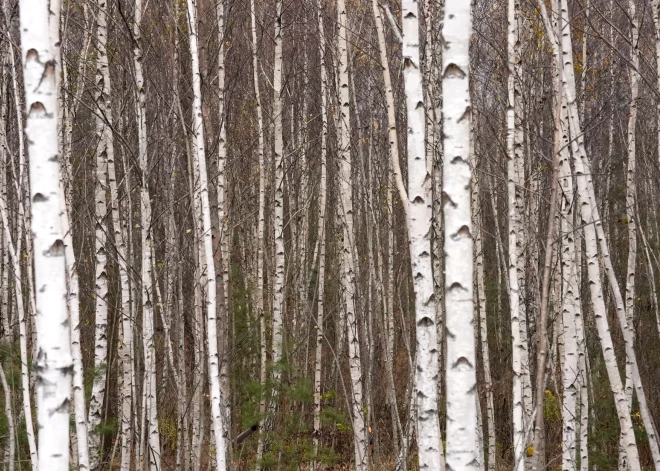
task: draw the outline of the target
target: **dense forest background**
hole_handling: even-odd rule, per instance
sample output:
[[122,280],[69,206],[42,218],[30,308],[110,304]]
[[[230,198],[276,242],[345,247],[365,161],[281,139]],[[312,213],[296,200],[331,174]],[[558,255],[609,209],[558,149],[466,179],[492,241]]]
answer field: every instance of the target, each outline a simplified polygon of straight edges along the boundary
[[[441,436],[433,437],[442,453],[447,440],[447,385],[452,379],[445,349],[457,332],[445,326],[454,272],[445,271],[445,259],[457,253],[445,242],[446,207],[453,205],[443,178],[448,130],[443,128],[443,86],[456,70],[442,60],[451,46],[442,32],[446,19],[444,1],[340,0],[63,0],[60,15],[61,55],[59,154],[68,228],[68,288],[74,377],[70,427],[72,469],[93,469],[208,470],[224,456],[230,469],[418,469],[417,371],[429,371],[439,398],[429,409],[439,420]],[[660,1],[656,0],[474,0],[469,45],[469,193],[472,222],[464,226],[474,243],[473,260],[458,260],[474,268],[469,327],[458,332],[475,342],[476,403],[480,470],[550,469],[611,470],[660,469],[657,431],[660,317],[658,286],[660,227],[657,205],[660,182]],[[3,469],[30,469],[35,463],[35,292],[29,192],[18,1],[2,0],[0,19],[0,359],[5,407],[0,423]],[[425,190],[428,226],[415,226],[415,192],[418,185]],[[421,300],[420,264],[430,259],[429,297]],[[409,87],[412,71],[420,73],[420,88]],[[413,250],[422,238],[431,252]],[[424,145],[411,157],[419,132]],[[639,454],[639,466],[631,459],[630,446]],[[419,318],[422,304],[434,314]]]

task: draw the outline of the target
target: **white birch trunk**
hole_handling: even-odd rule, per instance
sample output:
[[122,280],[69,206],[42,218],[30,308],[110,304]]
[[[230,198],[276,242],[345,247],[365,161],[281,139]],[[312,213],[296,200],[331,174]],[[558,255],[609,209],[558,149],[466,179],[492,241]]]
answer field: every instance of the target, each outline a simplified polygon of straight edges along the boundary
[[[432,214],[431,170],[432,162],[426,162],[425,141],[425,115],[419,45],[419,13],[417,1],[403,0],[402,4],[403,48],[404,69],[403,74],[406,99],[408,139],[407,145],[408,159],[408,229],[415,301],[417,341],[417,358],[415,380],[417,407],[417,436],[420,470],[444,468],[437,404],[438,348],[432,265],[430,241]],[[453,294],[448,293],[447,312],[457,313],[456,306],[449,304]],[[453,418],[448,413],[448,428]]]
[[[9,304],[9,293],[10,289],[9,280],[9,256],[8,251],[5,246],[7,244],[4,231],[0,231],[0,251],[2,254],[2,272],[0,280],[0,314],[2,325],[2,337],[6,340],[10,339],[10,319],[11,310]],[[0,197],[6,202],[8,197],[7,178],[7,160],[11,158],[11,153],[9,148],[5,130],[7,122],[7,101],[3,100],[0,104]],[[0,49],[0,86],[4,91],[8,81],[4,53]]]
[[339,126],[340,217],[343,233],[343,242],[341,252],[341,275],[344,307],[346,314],[346,326],[351,384],[351,398],[355,465],[357,471],[366,471],[368,467],[368,445],[363,408],[363,393],[360,348],[360,335],[356,315],[355,305],[356,283],[356,271],[354,255],[354,239],[352,183],[351,133],[349,84],[348,25],[345,0],[337,0],[338,28],[338,58],[339,98],[340,110],[338,114]]
[[72,386],[74,401],[74,414],[76,426],[77,469],[86,471],[90,469],[90,464],[88,442],[88,427],[86,409],[80,334],[79,282],[76,261],[73,246],[72,232],[70,224],[70,210],[66,198],[66,193],[61,177],[61,195],[63,211],[61,217],[62,228],[64,235],[64,242],[67,279],[67,304],[69,316],[73,370]]
[[29,364],[27,349],[26,315],[23,300],[21,278],[21,269],[17,251],[13,243],[9,225],[8,212],[5,199],[0,197],[0,212],[5,237],[6,251],[9,255],[13,267],[14,277],[16,281],[14,284],[14,300],[16,304],[16,309],[18,317],[19,331],[19,342],[21,365],[21,385],[23,413],[26,424],[26,432],[30,454],[30,460],[33,469],[38,469],[38,461],[37,450],[32,417],[32,412],[30,400],[30,388],[28,364]]
[[[639,30],[635,1],[629,0],[628,5],[631,30],[631,65],[629,69],[630,90],[631,94],[627,131],[627,152],[628,156],[626,178],[626,214],[628,234],[628,249],[625,294],[625,305],[626,321],[632,334],[633,348],[635,336],[633,319],[634,315],[636,266],[637,261],[636,196],[635,171],[636,167],[636,139],[637,105],[639,93],[639,85],[640,77],[638,72],[639,64],[639,54],[638,50]],[[629,410],[632,410],[633,392],[632,365],[630,359],[626,362],[625,375],[625,391]],[[625,450],[622,439],[619,456],[619,470],[627,470]]]
[[[133,346],[133,325],[131,307],[129,275],[127,243],[124,227],[121,222],[114,152],[114,147],[112,139],[112,130],[106,127],[107,136],[106,141],[107,164],[111,214],[113,226],[114,244],[116,248],[117,262],[119,270],[122,332],[119,347],[119,353],[122,365],[122,379],[120,404],[121,456],[121,471],[129,471],[132,443],[131,411],[133,398],[132,391],[133,357],[131,353]],[[108,89],[108,97],[110,92],[110,76],[107,66],[104,70],[104,84]],[[108,109],[106,115],[110,123],[112,122],[111,113]],[[125,167],[123,172],[128,173],[129,169]],[[127,185],[127,193],[131,191]]]
[[487,317],[487,300],[485,291],[484,259],[482,233],[482,220],[480,201],[480,184],[478,176],[474,176],[472,182],[472,205],[475,223],[475,242],[477,277],[477,290],[479,310],[479,323],[484,380],[483,387],[486,393],[487,422],[488,438],[488,453],[485,468],[489,471],[496,471],[496,436],[494,398],[490,362]]
[[[72,230],[70,223],[72,215],[72,190],[73,182],[71,158],[72,152],[72,115],[75,111],[77,103],[72,103],[69,110],[67,100],[63,98],[62,119],[63,124],[61,143],[63,151],[60,177],[62,205],[65,209],[62,213],[62,228],[64,233],[65,255],[67,275],[67,305],[69,310],[71,334],[71,346],[73,365],[73,380],[74,416],[76,431],[74,444],[72,436],[72,449],[76,451],[75,459],[71,459],[75,468],[89,470],[90,468],[88,438],[88,429],[84,385],[80,332],[79,281],[76,261],[73,249]],[[93,36],[88,33],[81,62],[87,62],[87,52]],[[76,94],[73,100],[79,100],[82,93],[81,79],[79,75],[77,82]],[[68,75],[65,66],[62,74],[64,90],[68,85],[67,81]],[[84,64],[79,64],[79,71],[84,77],[85,69]],[[84,16],[87,24],[87,8],[83,9]]]
[[108,228],[105,220],[107,211],[106,196],[108,192],[107,183],[107,164],[108,154],[113,152],[112,145],[112,113],[110,80],[107,50],[107,0],[98,0],[97,25],[97,43],[96,84],[95,97],[99,112],[96,118],[96,136],[98,140],[96,150],[95,215],[96,220],[95,235],[95,334],[93,382],[88,414],[90,465],[92,470],[97,469],[102,445],[98,429],[101,423],[105,397],[108,345],[107,341],[108,295],[107,253],[106,246]]
[[[472,24],[471,6],[469,2],[448,2],[445,7],[445,20],[442,33],[445,40],[443,54],[442,81],[443,91],[444,171],[443,190],[445,224],[444,239],[444,248],[446,256],[446,271],[445,289],[446,293],[447,369],[446,385],[447,393],[447,468],[454,470],[479,469],[478,454],[476,396],[476,360],[473,318],[473,252],[469,185],[471,178],[469,159],[471,120],[469,85],[469,49]],[[423,319],[417,318],[418,326]],[[409,190],[412,195],[412,184]],[[429,469],[439,469],[435,466]]]
[[283,332],[283,314],[285,295],[285,257],[284,234],[284,162],[283,155],[284,151],[283,132],[282,67],[282,0],[277,0],[276,5],[275,32],[275,52],[273,86],[274,91],[273,104],[274,136],[274,160],[275,172],[274,191],[275,195],[274,204],[274,230],[275,252],[274,256],[275,272],[273,290],[272,350],[273,376],[273,393],[270,400],[268,424],[272,424],[279,399],[279,393],[281,377],[281,368]]
[[[220,122],[218,154],[217,168],[218,172],[216,187],[218,208],[218,235],[220,242],[220,253],[223,289],[223,299],[224,304],[220,312],[224,313],[224,319],[220,319],[220,373],[220,379],[221,397],[224,402],[223,407],[223,424],[225,431],[225,440],[228,446],[231,427],[230,394],[229,363],[228,357],[229,351],[229,276],[230,264],[229,239],[231,235],[228,205],[225,187],[226,183],[227,131],[225,97],[225,26],[224,0],[217,1],[216,12],[218,27],[218,41],[219,45],[218,58],[218,107]],[[228,448],[228,456],[230,452]]]
[[[317,17],[319,33],[319,49],[321,86],[321,153],[320,158],[321,174],[319,194],[318,242],[319,246],[317,283],[318,283],[315,355],[314,372],[314,407],[313,420],[314,434],[313,438],[314,456],[318,456],[320,443],[321,423],[320,417],[321,411],[322,348],[324,337],[323,325],[325,294],[325,256],[326,252],[325,235],[326,194],[327,190],[327,167],[326,163],[328,126],[327,85],[327,68],[325,59],[326,49],[322,0],[317,0]],[[317,462],[315,458],[311,464],[312,471],[317,471]]]
[[145,376],[143,396],[145,395],[146,423],[147,445],[146,453],[150,471],[161,471],[161,456],[160,437],[158,425],[157,384],[154,321],[154,303],[152,298],[153,284],[153,241],[151,203],[148,186],[149,175],[147,145],[146,104],[145,100],[146,96],[142,65],[142,43],[141,39],[142,15],[142,0],[135,0],[135,15],[133,27],[134,47],[133,54],[136,85],[136,117],[138,132],[138,152],[141,175],[140,192],[141,261],[143,333]]
[[36,1],[22,0],[20,4],[21,43],[23,52],[23,75],[27,117],[25,129],[30,159],[30,199],[32,203],[32,231],[34,243],[34,254],[36,297],[37,355],[36,360],[37,415],[39,430],[39,471],[65,471],[69,469],[69,415],[68,406],[71,392],[72,366],[69,323],[66,299],[66,272],[63,235],[60,218],[62,212],[59,179],[59,159],[52,157],[58,154],[58,80],[60,3],[55,1],[48,4]]
[[559,183],[562,189],[560,206],[561,218],[561,261],[563,280],[562,318],[564,347],[562,366],[563,393],[562,410],[562,470],[577,470],[576,448],[577,444],[577,400],[579,389],[578,349],[576,323],[580,302],[580,298],[576,260],[575,237],[576,232],[573,226],[573,182],[567,145],[570,145],[569,131],[567,125],[566,107],[561,106],[561,142]]
[[613,347],[605,310],[599,262],[597,229],[600,225],[598,213],[592,193],[589,171],[577,107],[570,31],[564,32],[561,26],[570,24],[567,5],[562,1],[560,11],[560,29],[562,33],[560,42],[549,20],[545,3],[538,1],[548,35],[551,39],[554,51],[559,54],[557,60],[557,72],[561,76],[562,90],[567,105],[570,135],[576,137],[571,140],[579,193],[583,199],[580,205],[582,224],[584,224],[584,232],[590,293],[600,341],[621,428],[630,470],[640,471],[639,458],[630,414]]
[[9,444],[8,447],[8,453],[6,454],[7,466],[8,471],[14,471],[15,463],[15,429],[11,399],[11,394],[2,365],[0,365],[0,379],[5,399],[5,414],[7,418],[9,438],[8,439]]
[[507,124],[507,146],[508,216],[509,234],[508,241],[509,257],[508,268],[512,347],[513,395],[512,403],[513,411],[513,430],[514,456],[518,463],[515,471],[523,471],[525,462],[519,458],[523,456],[523,451],[525,447],[525,431],[523,401],[523,368],[522,361],[525,339],[521,339],[521,319],[522,313],[520,307],[520,280],[517,269],[519,265],[518,238],[521,232],[518,230],[520,213],[518,206],[516,185],[518,181],[516,165],[517,158],[516,153],[516,103],[522,97],[516,97],[515,74],[514,69],[517,62],[518,42],[518,17],[519,13],[518,4],[513,0],[509,0],[508,7],[508,58],[509,64],[508,87]]
[[[652,0],[651,2],[652,14],[654,26],[654,40],[656,64],[657,84],[657,88],[660,89],[660,0]],[[660,162],[660,101],[656,101],[656,127],[658,151],[658,162]]]
[[[259,173],[259,200],[257,230],[257,261],[256,314],[259,320],[260,330],[260,381],[262,388],[259,410],[260,414],[260,428],[263,428],[266,406],[266,397],[265,393],[267,352],[266,351],[266,324],[264,308],[264,233],[265,193],[265,161],[264,150],[265,144],[264,127],[259,80],[257,41],[256,8],[255,0],[250,1],[251,13],[252,53],[253,76],[258,124],[258,151]],[[263,433],[260,433],[257,451],[257,470],[260,470],[260,461],[263,455],[264,441]]]
[[227,468],[226,459],[226,449],[222,418],[219,376],[219,361],[217,331],[216,286],[216,279],[213,255],[211,220],[203,123],[202,118],[201,85],[197,30],[197,6],[195,0],[188,0],[188,23],[190,35],[190,45],[192,66],[193,86],[193,132],[195,139],[195,165],[198,169],[201,201],[204,255],[205,259],[201,269],[207,273],[206,290],[209,379],[209,388],[214,440],[215,458],[217,471],[223,471]]

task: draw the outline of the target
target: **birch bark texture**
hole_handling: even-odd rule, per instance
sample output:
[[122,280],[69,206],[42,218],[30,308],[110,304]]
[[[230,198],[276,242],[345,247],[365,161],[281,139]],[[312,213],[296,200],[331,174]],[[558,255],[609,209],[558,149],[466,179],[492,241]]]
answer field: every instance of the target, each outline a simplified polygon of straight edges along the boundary
[[[600,342],[619,420],[622,434],[622,441],[628,460],[628,465],[632,471],[640,471],[639,456],[627,401],[618,367],[608,323],[603,296],[603,292],[599,261],[597,228],[601,225],[597,215],[597,208],[590,192],[590,171],[581,130],[576,97],[575,76],[573,68],[572,43],[569,28],[569,12],[565,2],[558,2],[559,7],[553,9],[560,14],[559,32],[555,32],[549,19],[545,3],[539,0],[539,5],[546,30],[553,46],[553,50],[562,52],[555,63],[562,87],[562,92],[566,101],[570,135],[574,137],[571,141],[578,191],[581,199],[580,210],[581,221],[584,225],[585,251],[591,299]],[[625,318],[621,324],[627,329]]]
[[339,127],[340,217],[343,237],[341,253],[341,276],[344,308],[346,313],[346,326],[351,384],[351,401],[354,443],[355,465],[357,471],[366,471],[368,467],[368,444],[363,407],[363,386],[360,350],[360,332],[357,321],[355,301],[356,287],[356,277],[353,216],[351,137],[351,122],[349,84],[349,68],[347,11],[345,1],[337,0],[338,28],[338,41],[339,101],[340,108],[338,113]]
[[[156,368],[155,331],[153,290],[154,286],[153,265],[153,246],[152,211],[148,184],[149,166],[147,139],[146,94],[142,62],[142,43],[141,38],[142,16],[142,0],[136,0],[133,34],[135,39],[133,54],[135,72],[136,98],[136,120],[138,132],[138,157],[141,174],[140,192],[141,259],[142,310],[143,322],[144,372],[144,381],[143,394],[144,404],[143,414],[146,414],[146,430],[142,426],[142,432],[147,432],[147,458],[150,471],[161,471],[161,457],[160,434],[158,426],[157,377]],[[141,447],[144,442],[140,440]]]
[[194,0],[188,0],[188,22],[190,34],[190,43],[192,70],[193,96],[193,107],[194,165],[198,168],[201,202],[204,258],[202,268],[207,275],[206,284],[207,334],[209,374],[209,386],[216,467],[217,471],[223,471],[227,469],[226,456],[226,447],[223,427],[221,405],[219,377],[219,359],[217,334],[216,279],[213,251],[208,176],[205,151],[205,141],[202,114],[201,77],[200,72],[197,27],[198,4]]
[[34,245],[34,269],[36,294],[37,355],[35,360],[37,407],[37,418],[39,430],[38,445],[40,460],[37,469],[41,471],[65,471],[69,469],[69,405],[73,367],[70,344],[70,330],[66,299],[66,272],[63,235],[60,217],[62,210],[59,179],[60,169],[58,150],[58,80],[60,3],[56,2],[47,3],[36,0],[21,0],[19,4],[26,119],[25,132],[28,144],[30,182],[31,220]]
[[476,377],[476,357],[474,335],[473,276],[473,249],[470,194],[471,169],[469,163],[469,156],[471,133],[471,108],[469,88],[469,54],[472,20],[471,3],[459,0],[451,0],[446,2],[444,22],[442,33],[445,40],[442,61],[442,108],[444,139],[443,179],[444,243],[446,270],[445,284],[447,347],[446,362],[447,426],[447,446],[446,457],[447,469],[453,471],[479,469],[477,424]]
[[[265,166],[265,143],[263,111],[262,107],[259,76],[259,67],[257,43],[257,16],[255,0],[250,0],[253,79],[255,95],[257,120],[258,124],[258,145],[257,149],[259,170],[259,195],[257,229],[256,240],[257,238],[256,257],[257,283],[255,297],[256,314],[259,320],[260,338],[260,381],[262,388],[259,410],[260,416],[260,428],[263,428],[266,406],[266,397],[265,393],[267,352],[266,337],[266,322],[264,308],[264,254],[265,182],[266,177]],[[264,443],[264,436],[260,434],[257,451],[257,470],[261,469],[260,461],[263,455]]]
[[517,127],[516,112],[521,108],[515,104],[521,99],[516,93],[516,79],[515,75],[519,38],[518,18],[519,14],[519,4],[514,0],[508,0],[508,36],[507,47],[509,68],[507,82],[508,95],[507,112],[507,172],[508,206],[508,270],[511,325],[513,392],[512,396],[514,455],[518,463],[515,471],[523,471],[525,462],[519,458],[523,456],[523,451],[525,443],[525,434],[523,400],[523,367],[522,363],[523,349],[523,339],[521,338],[520,281],[518,274],[519,260],[518,242],[520,221],[520,212],[518,207],[517,188],[518,179],[516,166],[517,157],[516,153]]
[[270,413],[269,422],[272,423],[273,417],[278,399],[279,383],[281,379],[281,368],[283,333],[283,313],[285,297],[285,255],[284,232],[284,149],[283,132],[282,67],[282,50],[283,46],[282,31],[282,1],[278,0],[276,4],[275,33],[275,51],[273,85],[274,93],[273,102],[274,136],[275,193],[274,208],[275,270],[273,309],[273,324],[272,353],[274,389],[270,404]]
[[[419,44],[419,8],[417,0],[402,0],[402,47],[404,67],[403,74],[406,103],[407,127],[408,193],[408,225],[409,243],[415,300],[415,314],[417,346],[415,381],[417,416],[417,436],[420,470],[435,470],[444,468],[437,403],[438,349],[431,250],[432,196],[430,169],[433,163],[426,160],[425,136],[426,123]],[[469,213],[469,193],[467,205]],[[472,262],[470,252],[470,267]]]
[[[319,194],[318,242],[319,246],[318,261],[318,272],[316,334],[314,373],[314,412],[313,417],[314,436],[313,441],[314,455],[318,457],[320,442],[319,437],[321,430],[321,391],[322,369],[322,348],[324,337],[323,324],[325,296],[325,266],[326,250],[325,235],[326,221],[327,161],[328,108],[327,101],[327,67],[325,58],[326,50],[324,19],[322,5],[322,0],[317,0],[317,16],[319,35],[319,43],[320,73],[321,81],[320,85],[321,101],[321,137],[320,162],[321,170]],[[312,471],[316,471],[318,464],[315,459],[311,464]]]
[[106,196],[108,192],[107,184],[108,156],[113,153],[112,134],[112,109],[110,76],[107,51],[107,0],[98,0],[97,5],[97,37],[96,86],[95,95],[99,112],[96,118],[96,136],[97,140],[96,153],[95,210],[96,223],[95,236],[95,331],[93,384],[88,413],[90,465],[93,470],[98,468],[101,443],[101,437],[99,433],[105,397],[107,366],[108,340],[107,330],[108,308],[107,300],[108,292],[107,255],[106,248],[108,228],[106,221],[107,211]]

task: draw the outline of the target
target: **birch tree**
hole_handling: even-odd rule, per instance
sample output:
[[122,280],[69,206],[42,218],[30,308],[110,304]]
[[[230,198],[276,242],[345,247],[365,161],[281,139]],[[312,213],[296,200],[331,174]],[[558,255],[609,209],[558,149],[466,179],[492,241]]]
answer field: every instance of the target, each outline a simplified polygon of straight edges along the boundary
[[[410,241],[410,251],[415,297],[415,312],[417,339],[417,359],[415,381],[417,408],[417,437],[419,453],[420,469],[444,469],[444,462],[442,454],[437,405],[438,349],[435,307],[433,300],[433,280],[431,258],[430,236],[432,215],[431,208],[432,199],[429,172],[430,164],[425,159],[425,115],[419,45],[419,14],[417,2],[402,1],[403,35],[404,81],[406,97],[408,140],[408,230]],[[448,424],[454,419],[448,415]],[[449,296],[446,302],[449,308]]]
[[204,130],[202,121],[201,84],[197,31],[197,22],[198,6],[194,0],[188,0],[188,23],[190,35],[190,45],[194,94],[193,109],[194,161],[199,173],[199,182],[201,197],[202,222],[205,260],[202,269],[207,275],[206,285],[207,331],[209,374],[209,385],[215,452],[217,471],[223,471],[227,468],[226,459],[226,447],[222,419],[219,377],[219,358],[217,333],[216,280],[212,241],[209,190],[205,149]]
[[107,26],[108,6],[106,0],[99,0],[97,4],[97,33],[96,44],[98,53],[96,64],[96,100],[99,112],[96,121],[96,136],[97,140],[96,155],[95,206],[96,225],[95,232],[95,262],[96,266],[94,369],[92,391],[88,413],[90,464],[92,469],[98,469],[102,443],[99,428],[101,422],[105,397],[108,345],[107,325],[108,321],[108,277],[107,268],[108,264],[106,248],[108,228],[106,222],[107,210],[106,195],[108,191],[107,185],[108,155],[113,153],[112,134],[112,109],[110,77],[107,50]]
[[341,251],[341,272],[343,303],[346,314],[346,326],[351,384],[351,401],[355,463],[357,471],[366,471],[368,464],[368,445],[363,410],[362,369],[360,351],[360,335],[355,311],[356,270],[354,258],[354,228],[352,187],[351,122],[349,86],[348,24],[346,6],[344,0],[337,0],[338,52],[337,66],[339,78],[339,111],[338,116],[339,132],[340,214],[343,241]]
[[225,101],[226,86],[225,73],[225,45],[226,41],[224,1],[218,1],[216,7],[216,12],[218,27],[218,41],[219,45],[218,56],[218,111],[220,122],[218,154],[217,166],[218,171],[216,191],[217,193],[219,234],[220,242],[220,254],[223,286],[221,302],[223,304],[220,312],[224,314],[224,318],[220,320],[220,379],[221,397],[224,402],[223,423],[225,430],[225,437],[227,441],[231,425],[231,414],[229,397],[230,391],[229,366],[228,356],[229,350],[229,273],[230,257],[229,248],[230,228],[228,205],[228,201],[226,193],[227,128],[227,117]]
[[39,428],[39,470],[69,470],[69,414],[67,406],[71,393],[72,365],[69,323],[66,300],[66,273],[63,236],[60,218],[62,212],[59,179],[59,160],[53,157],[58,155],[58,93],[57,64],[59,60],[59,2],[46,3],[22,0],[20,4],[21,41],[26,114],[25,132],[28,140],[28,154],[30,158],[30,181],[31,219],[34,244],[35,283],[36,290],[37,355],[36,359],[37,421]]
[[[264,253],[265,181],[266,177],[265,172],[264,137],[264,124],[259,79],[259,67],[257,47],[257,21],[255,0],[251,0],[250,6],[251,17],[253,82],[255,95],[258,126],[258,145],[257,149],[259,168],[259,191],[257,234],[257,261],[256,265],[257,273],[256,277],[257,283],[255,296],[256,300],[256,314],[259,319],[260,345],[260,383],[262,387],[259,409],[261,418],[259,426],[263,428],[266,405],[265,387],[266,379],[266,363],[267,359],[266,342],[266,322],[264,308]],[[260,461],[263,455],[264,439],[260,434],[257,451],[257,470],[260,470]]]
[[273,104],[274,136],[275,195],[274,208],[275,272],[274,282],[272,352],[274,390],[271,399],[270,411],[271,416],[268,420],[273,420],[272,414],[274,413],[279,396],[278,391],[281,378],[281,368],[283,333],[283,315],[285,295],[285,255],[284,232],[284,151],[283,133],[282,66],[282,0],[277,0],[276,5],[275,32],[275,50],[273,87],[274,91]]
[[450,1],[446,3],[444,24],[442,33],[445,40],[442,63],[442,109],[444,138],[443,181],[444,203],[443,207],[445,228],[444,234],[445,270],[447,349],[446,369],[447,399],[447,468],[452,469],[479,469],[478,454],[476,395],[476,358],[473,325],[473,254],[470,191],[471,170],[469,164],[471,110],[469,88],[469,50],[472,21],[471,5],[467,2]]
[[581,218],[584,228],[586,256],[591,299],[600,341],[622,431],[622,440],[631,470],[640,470],[638,452],[629,411],[613,348],[604,304],[600,270],[598,260],[598,241],[594,222],[596,218],[593,212],[594,206],[590,199],[587,176],[589,172],[585,168],[586,152],[580,130],[580,123],[576,100],[574,72],[572,66],[572,53],[570,32],[566,32],[561,25],[568,24],[568,7],[562,2],[559,9],[560,15],[559,30],[561,34],[561,43],[551,26],[544,3],[539,2],[546,30],[553,44],[553,49],[560,51],[557,61],[557,69],[562,86],[562,93],[566,100],[570,134],[577,137],[571,143],[579,194],[582,199],[580,206]]
[[[488,434],[488,457],[484,467],[488,470],[492,471],[496,470],[496,433],[493,385],[491,372],[488,333],[488,325],[485,286],[482,219],[480,199],[480,178],[474,174],[472,182],[472,208],[475,224],[475,256],[477,275],[476,279],[479,313],[479,331],[484,379],[483,387],[486,392],[487,426]],[[476,165],[473,164],[473,172],[476,173]],[[477,162],[474,155],[472,162]]]
[[[516,104],[522,98],[516,94],[515,66],[518,61],[519,45],[519,30],[518,26],[519,6],[515,0],[508,0],[508,55],[509,67],[507,85],[508,92],[507,115],[507,158],[508,220],[509,226],[508,249],[508,267],[512,349],[513,391],[513,424],[514,456],[517,461],[523,454],[525,446],[525,431],[523,401],[523,370],[522,358],[525,339],[521,339],[520,280],[518,275],[519,257],[518,243],[520,219],[516,186],[519,181],[518,176],[517,162],[519,158],[515,152],[521,148],[517,146],[516,112],[520,110]],[[519,460],[516,471],[522,471],[524,467],[524,461]]]
[[[638,50],[639,30],[636,7],[634,0],[628,0],[628,8],[630,17],[631,35],[631,66],[629,70],[630,90],[631,95],[627,131],[627,151],[628,155],[626,177],[626,214],[628,234],[628,251],[625,296],[626,322],[632,329],[634,325],[633,320],[634,315],[637,242],[636,213],[636,186],[635,181],[636,159],[636,131],[639,90],[639,54]],[[625,390],[629,409],[632,409],[633,388],[632,371],[632,364],[627,361],[625,375]],[[621,446],[619,469],[627,469],[625,447]]]
[[161,455],[160,434],[158,426],[158,416],[154,313],[153,290],[153,260],[152,211],[148,185],[149,165],[147,142],[146,103],[146,95],[142,65],[142,49],[141,38],[142,16],[142,5],[141,0],[136,0],[133,34],[134,38],[133,62],[134,62],[136,93],[136,122],[138,130],[138,152],[141,180],[139,196],[140,202],[141,258],[141,283],[144,360],[143,412],[146,417],[146,428],[142,426],[142,431],[147,434],[147,457],[150,471],[157,471],[161,469]]
[[8,424],[9,439],[8,451],[6,455],[7,467],[8,471],[14,471],[15,467],[15,428],[11,402],[11,392],[4,372],[4,368],[0,364],[0,380],[5,398],[5,412]]
[[[319,247],[318,262],[317,313],[315,329],[316,333],[316,339],[314,363],[314,417],[313,421],[314,433],[313,444],[315,457],[318,456],[320,443],[319,437],[321,430],[321,392],[322,370],[322,350],[324,338],[323,322],[324,318],[326,251],[326,224],[327,160],[328,109],[327,100],[327,68],[325,58],[326,52],[325,31],[322,4],[322,0],[317,0],[317,16],[319,35],[319,53],[320,63],[321,123],[320,174],[318,230],[317,234]],[[316,458],[311,465],[313,471],[318,470]]]

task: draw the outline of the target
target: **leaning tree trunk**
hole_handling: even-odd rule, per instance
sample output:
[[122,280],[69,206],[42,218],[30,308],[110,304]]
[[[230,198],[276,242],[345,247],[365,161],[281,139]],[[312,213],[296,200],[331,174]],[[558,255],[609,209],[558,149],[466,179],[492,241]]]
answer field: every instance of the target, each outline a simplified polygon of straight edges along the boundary
[[[392,210],[390,180],[394,180],[398,174],[400,181],[396,181],[397,188],[407,222],[408,216],[408,197],[400,177],[398,139],[396,120],[396,110],[394,104],[394,97],[387,54],[387,49],[381,11],[377,0],[372,0],[372,6],[376,25],[383,79],[385,88],[390,159],[389,166],[391,170],[388,174],[388,219],[392,218],[391,210]],[[392,417],[393,437],[395,441],[395,453],[397,456],[401,445],[397,440],[397,433],[401,440],[402,429],[397,402],[393,369],[394,357],[393,353],[394,345],[392,322],[392,308],[393,289],[387,289],[387,299],[383,299],[384,304],[383,315],[385,332],[384,339],[386,380],[387,380],[388,401]]]
[[215,460],[218,471],[223,471],[227,468],[226,459],[226,449],[222,418],[219,376],[219,361],[217,331],[216,286],[216,279],[213,252],[209,190],[205,150],[204,130],[202,121],[201,78],[200,74],[197,29],[197,6],[195,0],[188,0],[188,23],[190,34],[190,43],[193,83],[193,124],[192,128],[195,141],[194,150],[195,165],[198,169],[201,203],[204,256],[204,263],[201,270],[207,274],[206,287],[208,360],[209,364],[209,386],[211,410],[214,438]]
[[[476,390],[476,360],[473,319],[473,252],[470,201],[470,190],[471,170],[469,164],[471,117],[469,85],[469,52],[472,21],[470,2],[451,1],[445,5],[445,21],[442,32],[444,40],[442,75],[443,96],[444,168],[443,179],[445,228],[444,235],[444,246],[446,257],[446,317],[447,343],[446,376],[447,412],[447,468],[454,470],[478,470]],[[418,317],[418,325],[429,322]]]
[[[597,219],[597,209],[594,201],[591,197],[586,152],[580,126],[576,97],[572,53],[572,41],[569,33],[563,34],[561,43],[549,20],[545,3],[539,0],[538,4],[541,10],[546,31],[552,42],[553,50],[558,56],[556,63],[557,71],[561,78],[562,92],[566,101],[574,162],[579,194],[583,202],[580,207],[585,243],[589,284],[592,304],[606,368],[613,394],[628,459],[628,465],[632,471],[641,471],[639,457],[631,418],[613,346],[604,303],[599,260],[597,228],[601,224]],[[569,15],[566,3],[561,3],[559,28],[560,32],[562,23],[569,24]]]

